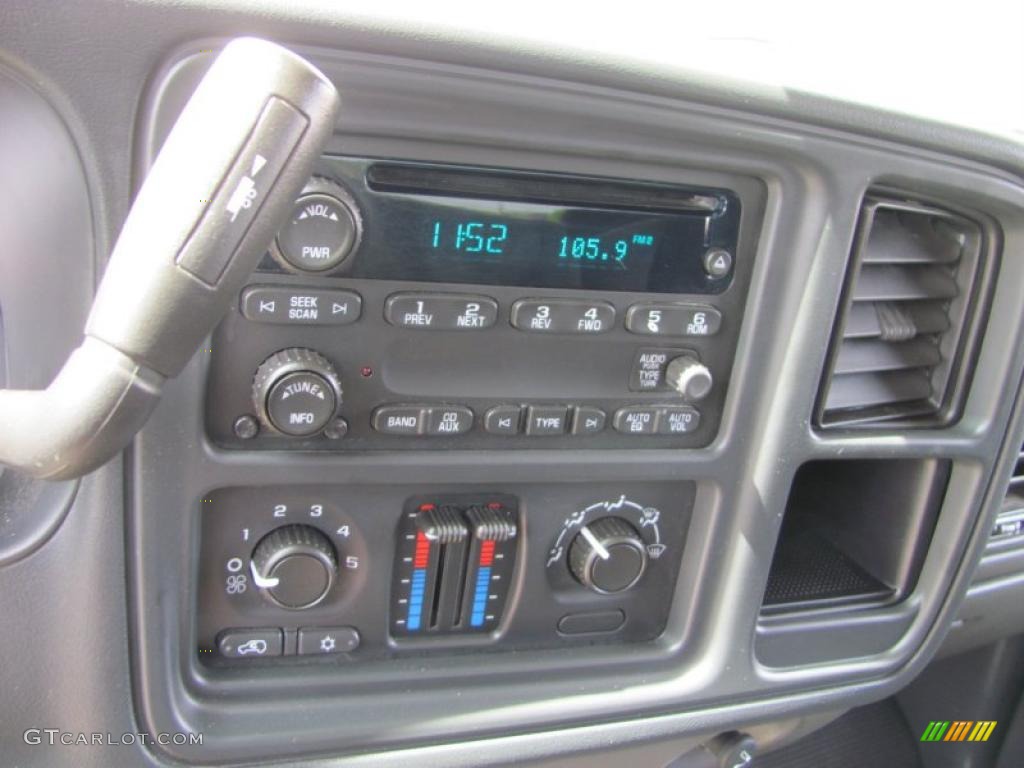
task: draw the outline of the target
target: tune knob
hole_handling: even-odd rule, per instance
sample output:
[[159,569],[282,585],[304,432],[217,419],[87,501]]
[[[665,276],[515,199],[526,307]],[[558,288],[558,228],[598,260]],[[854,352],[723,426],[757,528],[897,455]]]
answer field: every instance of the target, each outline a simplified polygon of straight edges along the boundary
[[606,517],[585,525],[575,537],[569,549],[569,568],[578,581],[596,592],[604,594],[618,593],[630,588],[639,581],[647,566],[647,555],[643,540],[632,525],[622,518]]
[[309,272],[323,272],[340,266],[355,250],[359,242],[361,231],[361,221],[356,203],[350,194],[338,185],[325,179],[314,177],[306,186],[293,207],[291,218],[280,230],[274,242],[273,252],[294,269]]
[[329,361],[315,351],[302,348],[291,348],[275,353],[259,366],[254,377],[253,394],[255,408],[267,423],[280,432],[292,436],[301,437],[315,435],[329,425],[341,402],[342,392],[338,375]]
[[287,609],[304,609],[317,604],[327,595],[337,577],[337,554],[330,540],[316,528],[307,525],[295,524],[277,528],[260,540],[252,555],[251,567],[254,583],[277,604]]
[[713,378],[709,369],[693,356],[684,355],[671,360],[666,368],[665,381],[674,389],[689,400],[701,400],[711,391],[713,384]]

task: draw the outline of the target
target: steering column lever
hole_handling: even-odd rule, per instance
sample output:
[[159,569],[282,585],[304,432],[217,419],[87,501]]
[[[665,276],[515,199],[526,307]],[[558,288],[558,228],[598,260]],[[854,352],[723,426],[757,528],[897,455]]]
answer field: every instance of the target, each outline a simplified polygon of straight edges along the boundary
[[126,446],[155,407],[165,380],[178,374],[227,308],[286,218],[334,126],[340,99],[331,82],[308,62],[280,46],[250,37],[229,42],[205,75],[174,126],[137,195],[114,248],[86,324],[85,339],[45,391],[0,391],[0,462],[40,478],[63,479],[80,476],[102,464]]

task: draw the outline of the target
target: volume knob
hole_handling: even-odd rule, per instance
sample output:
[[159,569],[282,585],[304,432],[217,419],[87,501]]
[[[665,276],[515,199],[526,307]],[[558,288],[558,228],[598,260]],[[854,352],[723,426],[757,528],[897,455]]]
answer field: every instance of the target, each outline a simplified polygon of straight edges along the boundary
[[673,359],[666,368],[665,379],[668,384],[687,399],[693,401],[702,399],[711,391],[713,384],[713,378],[709,369],[697,359],[688,355],[684,355]]
[[285,265],[301,272],[324,272],[341,266],[358,248],[362,225],[358,207],[352,196],[343,188],[329,180],[314,177],[307,184],[294,206],[291,218],[280,230],[273,244],[272,252],[284,261]]
[[329,424],[341,403],[342,392],[338,374],[328,360],[313,350],[302,348],[290,348],[278,352],[265,360],[258,368],[254,377],[253,388],[254,406],[265,422],[284,435],[303,437],[317,434]]

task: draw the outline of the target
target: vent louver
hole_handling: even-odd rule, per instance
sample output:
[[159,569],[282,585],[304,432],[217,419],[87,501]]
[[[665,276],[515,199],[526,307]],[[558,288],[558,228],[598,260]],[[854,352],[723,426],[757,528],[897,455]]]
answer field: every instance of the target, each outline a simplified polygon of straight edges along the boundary
[[934,425],[952,419],[956,372],[967,336],[968,312],[977,289],[982,242],[980,226],[960,216],[937,208],[870,197],[863,203],[840,322],[835,330],[819,420],[821,426],[849,426],[901,421],[916,425]]

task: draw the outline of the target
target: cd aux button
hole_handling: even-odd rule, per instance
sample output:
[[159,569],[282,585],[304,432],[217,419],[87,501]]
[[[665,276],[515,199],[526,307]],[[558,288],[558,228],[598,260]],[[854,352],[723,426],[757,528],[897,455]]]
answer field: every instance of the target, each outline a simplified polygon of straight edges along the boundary
[[513,305],[511,313],[511,323],[516,329],[527,332],[575,334],[597,334],[606,332],[612,329],[615,319],[615,308],[609,303],[597,301],[584,301],[569,299],[521,299]]
[[474,417],[473,411],[463,406],[431,406],[427,411],[426,434],[435,436],[454,435],[464,434],[472,428]]
[[722,315],[717,309],[708,306],[670,303],[644,303],[631,306],[626,315],[625,325],[629,332],[645,335],[694,337],[711,336],[719,331],[722,321]]
[[427,330],[449,330],[466,331],[481,330],[492,327],[497,320],[498,305],[495,300],[485,296],[446,294],[401,293],[390,296],[385,303],[385,318],[391,324],[403,328]]

